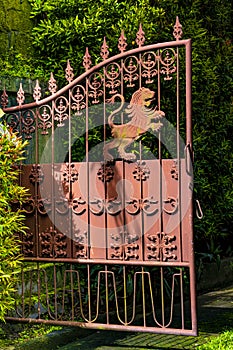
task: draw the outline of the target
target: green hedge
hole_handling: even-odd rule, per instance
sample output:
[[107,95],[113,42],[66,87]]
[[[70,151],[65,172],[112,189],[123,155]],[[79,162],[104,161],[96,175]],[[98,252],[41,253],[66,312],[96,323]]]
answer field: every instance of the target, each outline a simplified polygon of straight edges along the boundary
[[20,269],[20,249],[19,240],[16,234],[24,232],[24,217],[22,211],[18,208],[26,196],[26,190],[22,187],[18,185],[18,179],[19,171],[15,165],[22,159],[25,143],[13,133],[0,123],[0,320],[3,320],[7,310],[14,309],[14,289]]

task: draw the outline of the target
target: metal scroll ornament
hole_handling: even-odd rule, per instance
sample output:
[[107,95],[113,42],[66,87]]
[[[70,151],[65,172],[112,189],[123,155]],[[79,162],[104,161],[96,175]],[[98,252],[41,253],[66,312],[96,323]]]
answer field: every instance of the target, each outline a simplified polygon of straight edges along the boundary
[[167,261],[171,259],[176,259],[176,255],[173,251],[177,249],[177,246],[172,242],[176,240],[176,237],[173,235],[169,235],[163,232],[159,232],[155,234],[148,235],[148,239],[151,243],[147,244],[147,249],[149,252],[147,255],[148,259],[153,260],[153,259],[159,261]]
[[33,256],[34,252],[33,248],[34,246],[34,234],[31,232],[27,232],[22,238],[22,246],[23,252],[25,256]]
[[82,234],[79,229],[78,229],[76,233],[75,232],[74,237],[75,251],[76,249],[75,256],[77,258],[87,258],[87,250],[88,242],[87,235],[87,231],[84,231]]
[[30,182],[33,183],[41,183],[43,181],[44,177],[44,175],[40,165],[38,164],[33,164],[29,177]]
[[177,161],[174,161],[170,171],[171,175],[172,178],[176,180],[178,180],[179,176],[178,166]]
[[95,215],[102,215],[103,213],[107,213],[111,215],[116,215],[120,213],[122,209],[122,202],[116,199],[116,198],[105,200],[106,199],[97,198],[93,198],[95,199],[91,199],[90,202],[91,206],[90,207],[90,211]]
[[23,113],[22,118],[22,132],[25,136],[25,139],[29,139],[28,140],[32,139],[32,134],[35,133],[34,118],[34,112],[30,110],[27,110],[27,111]]
[[63,234],[58,232],[51,227],[40,234],[40,238],[41,250],[42,256],[50,257],[51,258],[56,257],[54,258],[61,257],[66,257],[67,254],[66,249],[67,245],[66,240],[66,236]]
[[156,77],[158,73],[157,66],[157,62],[159,58],[154,52],[150,51],[143,54],[142,59],[142,68],[143,66],[142,75],[145,79],[146,77],[146,84],[150,84],[154,82],[154,78]]
[[58,123],[57,126],[60,127],[65,126],[64,121],[68,119],[69,117],[68,112],[67,114],[68,108],[68,100],[64,97],[62,96],[58,98],[55,103],[55,112],[54,119],[59,122]]
[[147,166],[145,162],[137,162],[137,163],[133,171],[133,175],[135,180],[140,181],[145,181],[149,178],[150,170]]
[[147,197],[149,198],[140,199],[134,198],[130,198],[130,200],[126,201],[127,205],[126,210],[129,214],[134,215],[138,214],[141,211],[148,215],[152,215],[156,213],[158,210],[158,201],[154,199],[152,198],[154,197]]
[[63,181],[67,183],[69,182],[69,181],[73,183],[78,180],[79,173],[78,172],[76,168],[74,163],[66,163],[65,168],[63,174]]
[[112,166],[108,165],[107,165],[103,163],[97,173],[97,178],[103,182],[109,182],[113,179],[114,175],[114,171]]
[[112,248],[111,258],[114,259],[122,259],[127,260],[134,259],[138,259],[139,257],[138,250],[139,252],[139,245],[137,241],[138,241],[139,237],[138,235],[134,233],[130,233],[126,231],[122,231],[114,235],[113,233],[111,236],[112,242],[110,245],[111,250]]
[[41,134],[43,135],[47,135],[48,133],[48,128],[49,130],[52,126],[51,115],[51,107],[47,105],[45,105],[40,107],[37,114],[38,118],[38,126],[41,130],[42,128]]
[[86,107],[85,98],[86,95],[86,92],[83,86],[79,85],[77,85],[73,87],[71,91],[72,101],[71,108],[77,113],[74,113],[78,116],[82,115],[82,109],[83,111]]
[[47,198],[41,199],[43,198],[30,197],[23,205],[23,209],[26,214],[29,215],[33,214],[36,210],[40,215],[44,215],[43,216],[48,214],[51,212],[51,208],[52,204],[51,200]]

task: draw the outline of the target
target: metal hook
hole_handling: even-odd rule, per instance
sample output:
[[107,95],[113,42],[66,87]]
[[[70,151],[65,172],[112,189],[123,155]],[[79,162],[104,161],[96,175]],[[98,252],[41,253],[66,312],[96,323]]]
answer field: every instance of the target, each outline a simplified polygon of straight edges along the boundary
[[196,215],[199,220],[201,220],[203,218],[203,214],[201,206],[199,200],[196,199],[195,201],[196,203]]

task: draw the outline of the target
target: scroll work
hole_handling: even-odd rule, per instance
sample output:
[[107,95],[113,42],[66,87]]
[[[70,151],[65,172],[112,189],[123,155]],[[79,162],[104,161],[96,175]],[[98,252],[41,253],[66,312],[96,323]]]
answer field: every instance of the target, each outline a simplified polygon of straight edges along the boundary
[[163,111],[153,108],[149,108],[155,94],[153,90],[143,87],[133,93],[129,106],[125,110],[131,120],[127,123],[119,125],[113,123],[115,115],[119,112],[123,112],[123,109],[125,101],[123,96],[119,94],[115,95],[107,101],[113,104],[119,97],[121,101],[120,107],[113,111],[108,118],[108,123],[111,129],[111,133],[114,139],[114,140],[104,146],[104,160],[112,160],[113,156],[108,151],[117,147],[119,155],[122,159],[131,160],[135,159],[136,155],[132,153],[127,153],[125,148],[138,139],[148,130],[157,131],[161,130],[162,124],[161,119],[165,117],[165,113]]

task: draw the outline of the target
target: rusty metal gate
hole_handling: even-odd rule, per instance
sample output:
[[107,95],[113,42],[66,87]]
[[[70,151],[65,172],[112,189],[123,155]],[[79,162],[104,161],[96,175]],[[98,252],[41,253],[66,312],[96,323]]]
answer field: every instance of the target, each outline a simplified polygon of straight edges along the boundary
[[66,70],[67,85],[58,91],[56,81],[52,73],[48,88],[51,95],[41,100],[41,89],[37,81],[33,96],[35,101],[26,104],[22,84],[17,95],[18,106],[7,108],[7,92],[2,93],[2,103],[8,124],[28,141],[26,160],[21,166],[20,184],[30,189],[30,197],[24,207],[28,229],[27,234],[21,237],[24,262],[22,269],[21,285],[17,287],[15,312],[8,315],[7,319],[29,322],[75,325],[87,328],[193,335],[197,334],[196,315],[193,240],[191,100],[191,40],[182,40],[182,29],[177,17],[173,33],[175,41],[144,46],[145,37],[141,25],[136,38],[137,48],[126,51],[127,41],[122,31],[118,43],[119,53],[111,58],[105,38],[101,50],[102,61],[93,67],[91,57],[87,48],[83,61],[85,72],[76,79],[69,61]]

